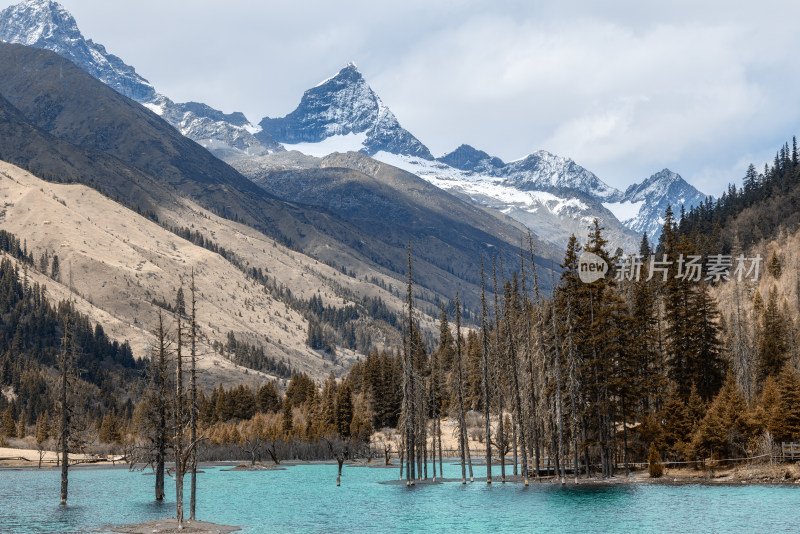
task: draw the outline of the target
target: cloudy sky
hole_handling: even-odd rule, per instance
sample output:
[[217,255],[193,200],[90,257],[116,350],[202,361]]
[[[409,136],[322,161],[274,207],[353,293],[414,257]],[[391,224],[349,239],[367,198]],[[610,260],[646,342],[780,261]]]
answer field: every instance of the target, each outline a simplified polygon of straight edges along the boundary
[[159,0],[61,0],[74,15],[83,33],[132,65],[162,93],[177,101],[196,100],[228,112],[242,110],[254,124],[264,116],[282,116],[294,109],[304,91],[352,60],[402,124],[438,155],[466,142],[509,161],[541,148],[571,158],[614,186],[624,187],[668,166],[706,193],[719,194],[727,182],[740,179],[750,161],[761,167],[800,126],[800,70],[797,65],[800,48],[800,2],[762,2],[748,6],[743,2],[630,2],[606,1],[553,2],[480,0],[320,1],[276,0],[265,2],[239,0],[179,2]]

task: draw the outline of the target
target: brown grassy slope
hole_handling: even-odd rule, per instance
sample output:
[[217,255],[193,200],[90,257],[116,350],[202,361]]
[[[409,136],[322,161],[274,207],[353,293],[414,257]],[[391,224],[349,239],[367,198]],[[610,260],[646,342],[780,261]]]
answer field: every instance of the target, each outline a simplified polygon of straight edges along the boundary
[[[800,339],[800,246],[800,230],[791,231],[779,230],[770,240],[763,239],[744,254],[749,258],[760,254],[763,259],[760,269],[758,282],[749,278],[741,282],[731,280],[712,288],[711,293],[716,299],[726,327],[727,335],[724,340],[731,367],[740,384],[746,383],[746,374],[753,385],[750,401],[754,401],[757,393],[756,380],[759,363],[758,359],[759,317],[754,308],[754,296],[759,292],[765,306],[772,288],[777,292],[779,308],[785,318],[786,338],[790,362],[795,369],[800,368],[800,351],[797,344]],[[774,255],[779,258],[782,272],[777,277],[769,272],[766,264]],[[738,256],[738,250],[732,254]]]
[[[12,165],[0,162],[0,226],[25,240],[37,259],[46,250],[59,256],[61,267],[61,285],[33,271],[29,276],[48,285],[48,293],[55,301],[69,297],[69,280],[78,297],[78,307],[102,324],[109,335],[119,340],[130,339],[136,357],[141,357],[155,340],[151,334],[159,308],[151,303],[153,299],[172,301],[177,287],[187,284],[191,268],[195,268],[199,300],[198,311],[208,385],[219,380],[229,383],[264,380],[213,355],[208,345],[215,340],[223,341],[230,330],[239,338],[264,347],[269,356],[288,359],[291,365],[320,379],[332,370],[340,375],[356,359],[354,353],[339,349],[336,364],[304,346],[308,324],[300,315],[272,297],[221,256],[182,239],[85,186],[55,184],[41,180]],[[213,215],[190,201],[183,200],[171,211],[158,214],[164,222],[175,225],[191,226],[253,265],[261,266],[302,299],[318,294],[326,304],[340,306],[364,295],[381,296],[393,309],[401,310],[402,302],[375,286],[346,276],[299,253],[291,251],[250,228]],[[432,329],[434,323],[428,318],[425,323]],[[344,290],[354,297],[342,297]]]

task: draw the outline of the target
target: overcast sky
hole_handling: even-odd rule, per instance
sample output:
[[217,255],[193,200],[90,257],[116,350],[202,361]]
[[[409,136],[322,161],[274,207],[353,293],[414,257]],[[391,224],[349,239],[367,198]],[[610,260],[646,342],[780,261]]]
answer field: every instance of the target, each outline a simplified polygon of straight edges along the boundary
[[395,1],[264,1],[61,0],[75,17],[82,32],[133,66],[161,92],[176,101],[197,100],[227,112],[242,110],[254,124],[265,116],[282,116],[295,108],[303,92],[352,61],[405,127],[439,156],[465,142],[509,161],[541,149],[572,158],[610,184],[622,188],[668,166],[706,193],[718,195],[730,180],[740,181],[750,161],[761,167],[781,144],[797,132],[800,121],[800,70],[797,65],[800,48],[800,2],[761,2],[747,7],[736,2],[576,2],[409,0]]

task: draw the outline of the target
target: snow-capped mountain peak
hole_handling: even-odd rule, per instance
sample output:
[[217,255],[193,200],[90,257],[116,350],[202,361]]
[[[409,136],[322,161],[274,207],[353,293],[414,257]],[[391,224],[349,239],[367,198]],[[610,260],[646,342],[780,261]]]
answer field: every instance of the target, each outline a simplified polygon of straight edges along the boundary
[[627,188],[621,200],[604,204],[606,208],[612,211],[626,226],[639,233],[646,233],[651,242],[655,242],[661,231],[660,220],[669,204],[675,209],[684,206],[687,210],[705,200],[705,195],[684,180],[680,175],[665,168],[638,184],[633,184]]
[[673,187],[680,187],[684,184],[688,185],[679,174],[673,172],[666,168],[654,174],[639,184],[633,184],[626,189],[625,193],[625,197],[636,201],[645,199],[646,197],[666,190]]
[[562,190],[574,190],[582,192],[603,201],[614,201],[621,197],[621,192],[605,183],[591,172],[576,163],[570,158],[561,157],[544,150],[540,150],[521,159],[507,164],[502,173],[509,180],[517,183],[518,187],[543,190],[555,189]]
[[34,47],[48,40],[72,40],[83,39],[76,22],[72,15],[58,3],[51,0],[28,0],[3,10],[3,22],[0,26],[3,35],[12,38],[7,40]]
[[348,137],[354,141],[361,138],[354,134],[366,133],[366,137],[358,144],[348,148],[361,151],[370,155],[379,151],[416,156],[432,160],[429,150],[411,134],[401,127],[395,116],[368,84],[355,64],[350,62],[336,74],[304,92],[299,105],[294,111],[282,118],[264,118],[259,124],[263,132],[285,145],[287,149],[306,148],[308,143],[319,143],[336,136]]
[[165,96],[157,93],[153,86],[120,58],[108,52],[103,45],[84,38],[74,18],[62,5],[52,0],[25,0],[0,12],[0,41],[22,44],[52,51],[71,61],[88,73],[116,91],[142,104],[165,119],[183,134],[214,151],[254,154],[262,154],[281,148],[267,135],[258,141],[253,135],[254,128],[241,113],[225,114],[204,104],[192,103],[176,103]]
[[462,144],[455,150],[436,159],[437,160],[459,170],[470,171],[484,171],[489,172],[493,169],[501,168],[506,164],[499,158],[490,156],[489,154],[466,144]]
[[152,100],[156,95],[153,86],[136,72],[134,68],[126,64],[118,57],[108,53],[105,47],[83,37],[73,16],[60,3],[50,0],[27,0],[19,4],[11,6],[0,12],[0,40],[51,50],[68,59],[102,82],[128,97],[141,102]]

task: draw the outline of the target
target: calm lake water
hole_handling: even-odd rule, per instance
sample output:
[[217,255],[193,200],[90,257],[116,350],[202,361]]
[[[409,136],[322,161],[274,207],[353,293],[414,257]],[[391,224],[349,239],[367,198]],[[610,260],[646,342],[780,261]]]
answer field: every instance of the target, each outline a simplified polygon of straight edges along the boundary
[[[378,483],[398,478],[398,470],[344,467],[341,487],[335,487],[336,465],[299,465],[282,471],[232,472],[209,466],[198,477],[198,519],[241,526],[244,533],[323,532],[578,532],[582,533],[635,532],[800,532],[800,486],[673,486],[638,484],[605,486],[562,487],[551,484],[533,484],[528,488],[516,484],[450,483],[412,488]],[[70,503],[66,508],[58,507],[59,472],[55,470],[0,470],[0,533],[70,533],[105,532],[103,526],[147,521],[174,515],[174,482],[167,480],[167,501],[159,505],[152,500],[154,476],[122,469],[74,469],[70,475]],[[445,465],[446,476],[460,477],[460,466]],[[476,468],[476,475],[485,475],[485,468]]]

